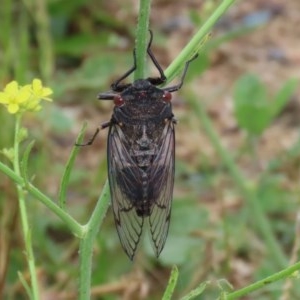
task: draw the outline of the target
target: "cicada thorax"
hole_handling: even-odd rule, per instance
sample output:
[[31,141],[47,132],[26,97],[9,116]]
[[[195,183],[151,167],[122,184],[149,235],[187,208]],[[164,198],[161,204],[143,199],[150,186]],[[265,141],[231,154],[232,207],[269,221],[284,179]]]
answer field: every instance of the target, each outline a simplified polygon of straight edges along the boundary
[[119,96],[118,101],[122,100],[122,105],[115,105],[113,117],[117,123],[128,124],[135,124],[140,125],[143,121],[146,125],[150,123],[148,122],[153,122],[161,126],[161,124],[166,118],[169,119],[173,117],[172,110],[170,101],[165,101],[165,92],[162,90],[154,86],[147,80],[137,80],[129,87],[123,92]]

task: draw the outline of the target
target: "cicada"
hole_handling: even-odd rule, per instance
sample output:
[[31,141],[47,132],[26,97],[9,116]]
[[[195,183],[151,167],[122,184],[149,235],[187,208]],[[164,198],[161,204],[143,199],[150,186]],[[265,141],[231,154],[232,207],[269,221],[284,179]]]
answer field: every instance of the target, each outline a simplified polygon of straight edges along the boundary
[[168,233],[170,222],[173,193],[175,164],[175,127],[176,121],[173,114],[171,101],[172,93],[180,89],[183,83],[189,64],[196,56],[186,62],[179,84],[172,86],[160,88],[158,86],[166,83],[166,77],[151,49],[152,33],[150,30],[150,40],[147,49],[147,53],[158,71],[160,76],[156,78],[139,79],[129,84],[122,81],[136,70],[136,58],[135,51],[133,52],[134,64],[127,72],[112,84],[110,91],[99,94],[98,99],[105,100],[112,100],[114,104],[113,113],[110,121],[104,123],[98,128],[89,142],[82,145],[88,145],[92,144],[99,131],[108,127],[107,155],[108,159],[108,175],[113,213],[116,227],[121,244],[128,257],[132,260],[134,256],[143,232],[143,228],[147,227],[156,256],[158,257],[164,247]]

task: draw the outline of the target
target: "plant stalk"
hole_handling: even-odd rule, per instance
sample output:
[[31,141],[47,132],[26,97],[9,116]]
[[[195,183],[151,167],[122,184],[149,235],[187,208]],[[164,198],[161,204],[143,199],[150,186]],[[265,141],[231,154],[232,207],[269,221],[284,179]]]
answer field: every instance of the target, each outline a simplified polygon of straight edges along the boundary
[[150,37],[149,32],[149,20],[151,4],[151,0],[140,0],[138,20],[136,32],[136,41],[135,45],[136,61],[136,69],[134,75],[134,80],[141,79],[145,78],[146,62],[146,56],[149,37]]
[[[17,189],[18,197],[20,213],[25,246],[27,259],[31,281],[31,295],[32,299],[37,300],[39,299],[38,283],[34,257],[32,244],[31,233],[29,227],[27,211],[26,206],[25,194],[23,188],[20,184],[16,184]],[[19,152],[20,134],[21,115],[17,115],[16,118],[15,132],[14,143],[14,156],[13,165],[15,173],[20,176]]]
[[80,259],[80,267],[79,290],[79,300],[86,300],[90,299],[91,293],[91,281],[92,267],[93,247],[95,239],[103,221],[110,203],[110,198],[109,185],[107,181],[98,200],[95,208],[89,221],[85,226],[85,233],[80,243],[80,249],[79,253]]
[[203,25],[200,28],[189,42],[179,54],[173,61],[165,71],[165,74],[167,78],[167,82],[172,81],[180,71],[188,60],[192,58],[196,53],[198,53],[202,45],[209,33],[212,28],[218,20],[228,9],[236,0],[223,0],[223,1]]
[[279,272],[273,274],[265,278],[247,286],[243,288],[230,293],[225,296],[225,299],[228,300],[241,299],[240,297],[244,296],[267,285],[277,281],[281,280],[290,276],[293,276],[294,273],[299,271],[300,269],[300,262],[286,268]]

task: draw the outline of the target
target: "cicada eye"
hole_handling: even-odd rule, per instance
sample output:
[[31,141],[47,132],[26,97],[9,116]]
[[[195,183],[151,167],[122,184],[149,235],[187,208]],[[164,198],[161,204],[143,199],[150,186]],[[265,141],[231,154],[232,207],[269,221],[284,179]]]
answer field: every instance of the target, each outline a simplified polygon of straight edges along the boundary
[[163,100],[166,102],[170,102],[172,98],[172,94],[168,91],[164,91]]
[[115,105],[119,107],[123,105],[124,104],[124,100],[121,95],[115,95],[113,100]]

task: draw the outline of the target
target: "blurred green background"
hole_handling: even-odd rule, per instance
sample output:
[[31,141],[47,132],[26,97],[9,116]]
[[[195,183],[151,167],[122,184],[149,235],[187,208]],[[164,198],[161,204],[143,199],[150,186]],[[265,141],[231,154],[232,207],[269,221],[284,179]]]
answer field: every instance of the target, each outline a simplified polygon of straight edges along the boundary
[[[179,267],[180,276],[176,291],[176,300],[203,281],[212,280],[201,299],[215,299],[222,289],[228,288],[222,279],[226,279],[237,289],[284,267],[270,255],[270,246],[256,230],[256,216],[209,140],[201,125],[201,119],[185,100],[191,92],[204,107],[222,143],[233,157],[235,165],[243,175],[243,184],[257,195],[261,211],[265,216],[287,260],[297,260],[298,246],[300,231],[298,223],[300,147],[299,130],[300,110],[298,80],[300,76],[299,1],[255,0],[237,2],[218,23],[196,62],[192,64],[185,86],[174,98],[174,113],[179,122],[176,128],[176,174],[173,206],[170,230],[166,245],[159,259],[155,258],[147,237],[139,249],[134,262],[129,261],[121,248],[110,210],[99,233],[95,249],[93,269],[93,299],[160,299],[168,280],[170,268],[175,264]],[[108,91],[112,81],[131,68],[139,1],[53,0],[1,0],[0,15],[0,88],[13,79],[24,85],[37,77],[54,90],[53,103],[47,103],[39,114],[27,114],[24,123],[29,130],[30,138],[36,141],[30,160],[30,171],[34,184],[55,199],[64,165],[84,121],[89,122],[86,137],[92,135],[97,126],[111,117],[113,103],[96,101],[98,92]],[[28,207],[42,299],[76,299],[78,271],[78,242],[61,222],[40,203],[29,197]],[[157,0],[152,3],[150,26],[154,34],[153,51],[161,65],[166,68],[221,1],[180,1]],[[0,299],[25,299],[25,293],[16,273],[20,271],[28,278],[27,264],[24,255],[15,188],[8,178],[0,173]],[[103,131],[92,146],[80,149],[68,191],[68,212],[83,224],[92,211],[106,178],[106,132]],[[13,120],[1,106],[0,148],[11,147],[13,136]],[[280,281],[244,299],[278,299],[287,295],[286,283]],[[297,291],[290,291],[290,299],[298,299]],[[149,74],[155,75],[155,68],[149,64]]]

